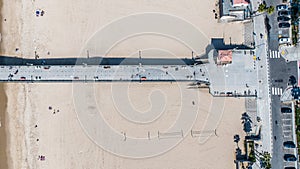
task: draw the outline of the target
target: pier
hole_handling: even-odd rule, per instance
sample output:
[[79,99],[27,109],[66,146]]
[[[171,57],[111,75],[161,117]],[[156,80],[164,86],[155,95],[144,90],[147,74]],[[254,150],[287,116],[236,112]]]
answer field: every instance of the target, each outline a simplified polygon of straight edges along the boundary
[[61,59],[24,59],[8,57],[4,57],[0,59],[0,81],[3,82],[93,82],[116,81],[144,81],[148,82],[161,81],[191,81],[209,84],[209,80],[207,70],[205,64],[202,62],[191,59],[157,59],[113,58],[103,58],[99,57],[89,58],[83,58],[75,59],[77,58]]

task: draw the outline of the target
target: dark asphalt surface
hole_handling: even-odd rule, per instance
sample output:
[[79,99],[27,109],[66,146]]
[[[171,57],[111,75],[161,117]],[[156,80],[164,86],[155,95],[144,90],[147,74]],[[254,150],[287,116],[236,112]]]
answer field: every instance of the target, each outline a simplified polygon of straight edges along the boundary
[[[273,136],[277,138],[275,140],[273,137],[273,150],[272,165],[274,169],[280,169],[284,167],[284,163],[283,156],[284,154],[283,141],[289,141],[286,139],[284,139],[283,134],[283,116],[280,109],[281,109],[281,105],[280,96],[272,95],[271,98],[272,104],[271,102],[272,112],[272,122]],[[288,85],[288,81],[290,76],[293,75],[297,78],[297,63],[295,62],[286,63],[284,59],[280,58],[281,59],[270,59],[270,73],[271,87],[276,87],[285,89]],[[275,82],[275,80],[280,80],[282,78],[283,82]]]
[[[280,96],[271,95],[271,99],[272,117],[273,141],[273,151],[272,164],[272,168],[277,169],[284,169],[284,162],[283,157],[286,150],[284,149],[283,144],[284,141],[287,141],[288,138],[283,138],[283,115],[281,112],[281,105]],[[270,88],[274,87],[281,88],[285,89],[288,85],[289,77],[292,75],[297,78],[297,62],[286,63],[284,59],[282,58],[272,59],[269,60],[270,68],[270,80],[271,84]],[[269,44],[269,49],[267,50],[278,51],[279,46],[278,41],[278,31],[279,31],[277,19],[277,10],[272,15],[268,15],[269,23],[271,27],[268,40]],[[267,0],[266,2],[268,6],[271,5],[275,7],[283,1],[280,0]],[[275,82],[275,80],[280,80],[284,80],[281,82]]]

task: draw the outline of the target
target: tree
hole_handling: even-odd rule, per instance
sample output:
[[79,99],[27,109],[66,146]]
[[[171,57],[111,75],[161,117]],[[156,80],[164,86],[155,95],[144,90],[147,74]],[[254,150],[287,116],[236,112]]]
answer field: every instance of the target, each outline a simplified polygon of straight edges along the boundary
[[252,131],[252,124],[251,126],[252,121],[249,115],[245,112],[245,113],[242,114],[242,118],[241,118],[243,126],[243,130],[247,133],[248,133]]
[[261,3],[259,6],[257,11],[262,13],[267,12],[268,14],[272,14],[275,10],[275,8],[276,7],[272,6],[267,7],[266,3]]
[[260,158],[261,167],[267,169],[271,169],[271,156],[269,152],[264,152]]
[[258,8],[258,12],[265,12],[266,8],[267,10],[266,4],[262,3],[261,3]]
[[240,137],[237,133],[234,137],[234,142],[238,143],[240,141]]
[[271,6],[267,8],[267,12],[268,14],[272,14],[275,10],[274,6]]
[[234,141],[237,145],[238,147],[238,142],[240,141],[240,137],[237,133],[235,136],[234,134]]

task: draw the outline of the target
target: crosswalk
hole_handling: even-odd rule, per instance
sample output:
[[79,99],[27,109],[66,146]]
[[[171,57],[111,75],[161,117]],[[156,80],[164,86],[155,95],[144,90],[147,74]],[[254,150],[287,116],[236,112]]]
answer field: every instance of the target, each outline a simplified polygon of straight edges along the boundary
[[283,91],[283,89],[281,88],[272,87],[272,95],[282,95]]
[[269,58],[280,58],[281,56],[279,52],[280,51],[274,51],[270,50],[269,53]]

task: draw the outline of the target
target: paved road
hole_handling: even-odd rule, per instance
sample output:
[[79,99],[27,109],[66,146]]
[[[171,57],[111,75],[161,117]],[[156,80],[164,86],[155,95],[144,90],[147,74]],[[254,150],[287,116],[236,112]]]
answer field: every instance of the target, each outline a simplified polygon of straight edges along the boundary
[[[292,139],[292,138],[288,136],[284,136],[283,130],[284,130],[283,124],[284,124],[283,116],[280,110],[282,104],[280,100],[280,95],[271,92],[272,96],[271,95],[272,101],[272,118],[273,134],[275,138],[276,136],[276,141],[273,137],[273,149],[272,166],[277,166],[282,169],[284,165],[283,156],[285,152],[283,148],[283,141],[293,140]],[[292,75],[296,77],[297,79],[297,63],[295,62],[286,63],[284,59],[283,58],[279,58],[275,59],[275,58],[269,61],[270,65],[271,87],[275,89],[278,88],[282,89],[286,89],[288,85],[288,81],[290,76]],[[292,133],[290,133],[291,137]]]
[[[279,44],[278,43],[278,32],[279,28],[278,27],[277,17],[277,13],[276,11],[271,15],[266,16],[269,18],[269,23],[271,27],[268,39],[269,46],[269,50],[278,51]],[[282,3],[282,0],[266,0],[267,5],[274,6],[275,8],[278,4]]]
[[[273,143],[273,149],[272,164],[273,168],[283,168],[286,164],[283,159],[284,153],[287,153],[283,146],[283,142],[288,140],[292,140],[292,133],[286,132],[286,127],[292,124],[287,124],[290,119],[284,116],[280,111],[282,104],[280,100],[281,91],[287,88],[288,84],[289,77],[293,74],[297,78],[297,63],[295,62],[286,63],[284,59],[281,56],[278,51],[279,46],[278,42],[279,30],[284,34],[288,30],[278,28],[277,15],[277,10],[273,14],[268,16],[270,27],[271,25],[270,33],[268,37],[269,49],[268,48],[270,71],[270,86],[272,114]],[[283,1],[280,0],[267,0],[266,3],[275,7]]]

